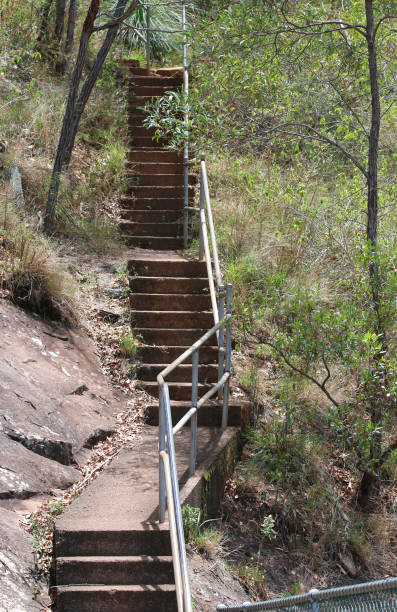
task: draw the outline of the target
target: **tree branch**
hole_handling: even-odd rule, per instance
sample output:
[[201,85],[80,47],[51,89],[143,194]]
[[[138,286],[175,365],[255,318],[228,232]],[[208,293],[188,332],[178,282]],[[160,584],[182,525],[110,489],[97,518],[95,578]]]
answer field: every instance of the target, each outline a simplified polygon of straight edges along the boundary
[[100,26],[93,27],[93,31],[96,32],[102,31],[119,25],[129,17],[134,11],[140,0],[133,0],[129,8],[118,18],[116,18]]
[[330,374],[328,366],[325,366],[327,371],[327,375],[322,383],[306,372],[293,364],[283,350],[278,347],[273,343],[270,340],[260,337],[255,338],[261,343],[266,345],[275,350],[282,358],[286,364],[290,368],[301,376],[309,380],[322,390],[326,396],[337,409],[339,407],[339,403],[334,399],[326,388],[325,385],[329,378]]
[[331,138],[326,136],[313,127],[308,124],[296,122],[286,122],[269,129],[268,132],[280,131],[280,132],[289,134],[295,136],[305,137],[305,135],[294,132],[286,132],[281,128],[292,126],[304,128],[312,132],[315,136],[308,135],[307,137],[312,137],[319,141],[324,142],[335,147],[343,153],[360,171],[367,180],[368,178],[368,172],[360,162],[348,151],[339,143]]

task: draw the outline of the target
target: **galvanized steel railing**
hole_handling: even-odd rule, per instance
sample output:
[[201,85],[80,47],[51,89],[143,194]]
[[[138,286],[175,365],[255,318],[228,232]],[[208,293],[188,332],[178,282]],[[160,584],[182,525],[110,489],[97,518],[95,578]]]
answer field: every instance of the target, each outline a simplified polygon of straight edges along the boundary
[[217,606],[216,611],[244,612],[249,611],[260,611],[269,610],[291,612],[391,612],[397,611],[397,578],[389,578],[389,579],[330,589],[322,590],[313,589],[305,594],[263,602],[250,603],[246,602],[240,605],[228,606],[221,604]]

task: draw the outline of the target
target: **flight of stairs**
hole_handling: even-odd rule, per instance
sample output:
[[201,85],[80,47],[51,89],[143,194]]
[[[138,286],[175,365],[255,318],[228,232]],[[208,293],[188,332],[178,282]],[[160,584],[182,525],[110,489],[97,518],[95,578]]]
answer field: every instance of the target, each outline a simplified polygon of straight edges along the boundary
[[[120,230],[131,249],[129,259],[131,319],[133,332],[140,341],[139,359],[136,374],[141,386],[154,398],[147,411],[147,426],[138,440],[118,457],[57,522],[54,539],[56,563],[53,593],[55,610],[61,612],[176,612],[177,608],[168,524],[158,524],[158,453],[158,387],[156,376],[214,325],[205,263],[188,257],[183,252],[182,228],[184,196],[182,159],[177,153],[164,149],[164,142],[158,143],[152,139],[153,133],[142,126],[144,114],[140,108],[150,99],[182,85],[182,72],[178,69],[152,71],[150,76],[133,64],[130,69],[130,98],[129,117],[131,148],[128,158],[129,194],[123,198],[123,219]],[[220,452],[222,401],[214,398],[199,410],[198,464]],[[191,359],[168,376],[173,421],[177,422],[191,407]],[[218,341],[215,335],[200,349],[199,396],[203,395],[217,379]],[[188,472],[190,437],[189,427],[185,427],[175,440],[180,478],[185,479]],[[229,401],[229,425],[238,426],[247,419],[248,402]],[[189,201],[193,204],[195,177],[189,179]],[[235,435],[232,431],[223,433],[231,439]]]

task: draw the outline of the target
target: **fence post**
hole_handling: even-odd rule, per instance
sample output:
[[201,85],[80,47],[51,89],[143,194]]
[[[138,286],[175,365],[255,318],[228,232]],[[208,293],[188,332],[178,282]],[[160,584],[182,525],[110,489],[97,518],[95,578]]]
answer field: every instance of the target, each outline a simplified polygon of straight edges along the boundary
[[[196,464],[197,442],[197,411],[191,418],[191,441],[190,464],[190,476],[193,476],[195,473]],[[199,363],[199,352],[197,349],[192,356],[192,408],[197,408],[198,398],[198,385]]]
[[186,249],[188,245],[188,231],[189,213],[188,209],[189,205],[189,118],[188,105],[189,83],[189,69],[187,63],[187,49],[186,26],[186,1],[182,0],[182,18],[183,42],[183,93],[185,118],[185,135],[184,158],[184,208],[183,231],[183,236],[184,248]]
[[[225,372],[230,374],[231,368],[231,335],[232,331],[231,324],[231,319],[232,318],[228,317],[226,332],[226,351],[225,368]],[[229,377],[224,386],[223,402],[222,425],[222,430],[226,429],[228,422],[228,413],[230,378]],[[227,315],[231,315],[232,311],[232,285],[229,283],[227,286]]]
[[[312,606],[313,612],[320,612],[320,608],[318,603],[312,599]],[[307,593],[312,596],[320,592],[318,589],[314,588]]]
[[[224,358],[225,354],[224,341],[224,334],[225,334],[223,326],[219,328],[218,341],[218,381],[221,379],[224,373]],[[223,321],[224,317],[225,295],[225,289],[224,285],[219,285],[219,322]],[[222,399],[223,395],[223,386],[218,392],[218,399]]]
[[160,456],[160,452],[166,450],[166,439],[165,434],[166,430],[165,423],[165,412],[163,386],[160,388],[159,399],[159,522],[161,523],[165,522],[166,499],[166,492],[165,481],[164,466]]
[[[200,219],[201,220],[201,211],[204,210],[205,204],[204,184],[203,177],[202,163],[200,165]],[[202,223],[200,221],[199,240],[199,261],[203,260],[204,256],[204,243]],[[201,162],[206,162],[205,161],[205,156],[203,153],[201,156]]]
[[150,72],[150,5],[146,5],[146,22],[147,20],[146,29],[146,61],[147,65],[146,67],[148,75]]

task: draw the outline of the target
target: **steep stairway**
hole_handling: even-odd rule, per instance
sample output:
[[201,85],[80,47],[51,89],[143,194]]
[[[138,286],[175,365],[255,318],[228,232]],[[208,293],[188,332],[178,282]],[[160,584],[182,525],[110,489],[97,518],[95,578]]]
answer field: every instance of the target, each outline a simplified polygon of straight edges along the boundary
[[[144,114],[141,108],[147,100],[182,86],[182,75],[179,69],[154,71],[149,75],[143,70],[131,65],[129,119],[131,146],[127,167],[130,189],[123,201],[123,219],[121,230],[126,242],[131,248],[129,260],[131,320],[133,332],[140,340],[139,361],[136,372],[140,385],[154,398],[148,407],[147,424],[139,441],[126,448],[56,523],[54,542],[56,562],[52,591],[55,609],[60,612],[175,612],[177,608],[168,522],[159,525],[158,518],[158,374],[214,325],[205,263],[188,257],[182,252],[183,182],[183,164],[179,155],[163,148],[165,143],[153,141],[153,133],[142,126]],[[197,454],[198,476],[189,479],[190,429],[186,426],[175,440],[182,500],[198,506],[207,483],[205,474],[230,445],[236,446],[236,429],[249,416],[249,403],[231,400],[229,407],[229,429],[222,433],[220,429],[222,401],[214,399],[201,408],[198,417],[199,430]],[[190,408],[192,365],[188,362],[177,368],[167,380],[170,388],[172,417],[175,422]],[[199,395],[204,394],[218,378],[218,351],[215,336],[200,350]],[[233,464],[222,458],[221,474],[212,496],[216,507]],[[193,203],[195,178],[190,177],[189,201]]]

